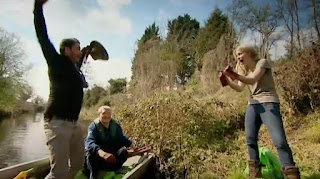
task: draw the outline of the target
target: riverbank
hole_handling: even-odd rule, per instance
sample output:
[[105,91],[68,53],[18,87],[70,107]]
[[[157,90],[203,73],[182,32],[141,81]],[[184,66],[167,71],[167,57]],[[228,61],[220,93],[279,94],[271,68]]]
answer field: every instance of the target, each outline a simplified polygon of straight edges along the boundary
[[0,107],[0,121],[5,119],[7,118],[11,118],[20,116],[24,114],[33,113],[40,113],[44,111],[44,105],[37,105],[33,103],[29,102],[23,102],[15,107],[15,108],[10,110],[6,109],[1,109]]

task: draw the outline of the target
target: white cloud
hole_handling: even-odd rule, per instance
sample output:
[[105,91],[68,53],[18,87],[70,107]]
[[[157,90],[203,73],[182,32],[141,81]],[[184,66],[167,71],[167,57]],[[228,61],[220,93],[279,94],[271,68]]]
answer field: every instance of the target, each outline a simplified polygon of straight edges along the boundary
[[33,4],[34,0],[26,0],[22,1],[18,0],[1,0],[0,12],[0,16],[9,22],[14,22],[18,24],[26,26],[31,24],[33,15],[32,12],[33,8]]
[[47,66],[38,66],[33,68],[27,72],[26,76],[29,84],[32,86],[34,94],[39,96],[45,100],[47,100],[49,95],[49,80],[47,72]]
[[[44,6],[44,12],[50,35],[52,34],[55,37],[63,35],[63,37],[70,36],[69,33],[73,36],[86,32],[95,33],[111,33],[125,35],[132,31],[132,24],[130,18],[121,16],[120,11],[122,7],[131,3],[131,0],[98,0],[95,8],[86,6],[87,0],[81,0],[76,1],[66,0],[49,0]],[[34,0],[2,0],[0,10],[0,16],[7,22],[11,21],[18,25],[33,28],[33,13]]]

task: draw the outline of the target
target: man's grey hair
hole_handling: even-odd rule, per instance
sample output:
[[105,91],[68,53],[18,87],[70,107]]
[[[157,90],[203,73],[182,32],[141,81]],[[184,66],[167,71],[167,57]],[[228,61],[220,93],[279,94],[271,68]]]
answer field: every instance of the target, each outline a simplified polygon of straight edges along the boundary
[[107,105],[99,107],[98,112],[100,114],[104,111],[108,111],[112,112],[112,110],[110,106],[105,106]]

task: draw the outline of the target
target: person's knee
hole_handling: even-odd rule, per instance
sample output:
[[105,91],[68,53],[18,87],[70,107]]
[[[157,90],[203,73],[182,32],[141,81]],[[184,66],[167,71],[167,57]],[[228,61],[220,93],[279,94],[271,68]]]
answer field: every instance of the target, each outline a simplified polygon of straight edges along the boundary
[[248,146],[249,144],[252,145],[257,145],[258,137],[254,135],[246,135],[246,139]]
[[286,140],[281,138],[277,139],[274,141],[274,143],[277,149],[285,149],[285,150],[289,148],[289,146]]
[[117,153],[119,157],[123,158],[127,158],[128,154],[128,149],[127,151],[126,147],[123,147],[119,149]]

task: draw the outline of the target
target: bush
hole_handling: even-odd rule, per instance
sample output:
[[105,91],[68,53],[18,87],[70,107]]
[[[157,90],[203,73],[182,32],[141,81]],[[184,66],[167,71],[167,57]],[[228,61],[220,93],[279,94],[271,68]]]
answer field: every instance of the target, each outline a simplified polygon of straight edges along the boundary
[[233,141],[236,136],[236,131],[242,127],[243,119],[237,113],[232,106],[213,99],[209,99],[198,101],[188,94],[182,94],[179,92],[162,92],[140,100],[133,105],[125,105],[118,109],[115,115],[117,119],[121,121],[122,125],[128,136],[132,136],[138,145],[152,144],[154,151],[160,158],[168,177],[173,178],[183,178],[188,176],[195,172],[199,169],[203,168],[203,161],[209,159],[212,154],[208,153],[208,149],[221,152],[225,152],[233,147]]
[[283,60],[278,63],[275,70],[277,83],[282,91],[283,98],[288,102],[291,108],[298,112],[302,113],[306,113],[311,110],[315,110],[313,109],[320,104],[320,94],[319,96],[320,88],[320,59],[319,55],[320,51],[320,44],[318,44],[313,46],[306,49],[298,55],[295,59]]

